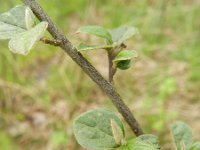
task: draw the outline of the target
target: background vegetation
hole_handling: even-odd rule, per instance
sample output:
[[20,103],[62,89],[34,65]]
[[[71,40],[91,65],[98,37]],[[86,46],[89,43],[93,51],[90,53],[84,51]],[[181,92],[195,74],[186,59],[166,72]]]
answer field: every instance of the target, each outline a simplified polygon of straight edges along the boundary
[[[170,142],[168,126],[173,120],[183,120],[191,126],[193,130],[195,139],[200,139],[200,129],[199,125],[200,119],[199,113],[200,107],[200,96],[199,92],[200,84],[200,21],[199,17],[200,11],[200,0],[97,0],[38,0],[41,4],[57,24],[62,31],[66,34],[73,43],[77,45],[82,41],[89,43],[94,43],[103,42],[96,38],[90,38],[85,35],[76,35],[75,32],[80,26],[93,24],[105,26],[107,28],[112,28],[128,24],[136,27],[140,30],[140,35],[128,41],[127,45],[137,51],[139,56],[133,67],[125,72],[119,71],[115,78],[115,84],[117,89],[130,107],[141,123],[146,132],[155,134],[161,137],[161,142],[166,150],[170,149]],[[8,50],[6,42],[0,42],[0,149],[5,150],[11,150],[15,149],[24,150],[62,150],[66,149],[73,150],[82,150],[74,139],[72,131],[72,124],[73,118],[82,112],[92,108],[101,107],[106,107],[116,111],[105,95],[82,71],[70,58],[57,48],[39,43],[28,56],[15,55]],[[107,75],[107,66],[106,57],[103,51],[99,51],[83,53],[97,68],[106,78]],[[0,13],[8,10],[17,4],[20,4],[20,0],[0,0]]]

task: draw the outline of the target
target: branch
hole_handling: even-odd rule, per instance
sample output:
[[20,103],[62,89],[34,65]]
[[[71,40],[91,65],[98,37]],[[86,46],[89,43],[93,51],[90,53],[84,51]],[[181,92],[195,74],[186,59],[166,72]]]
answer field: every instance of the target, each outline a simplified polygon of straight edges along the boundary
[[45,13],[41,6],[35,1],[37,0],[23,0],[24,3],[29,6],[40,21],[47,21],[48,23],[48,29],[49,33],[53,36],[55,40],[60,41],[60,45],[59,46],[77,63],[92,80],[107,94],[112,101],[115,106],[122,115],[131,128],[137,137],[138,136],[142,134],[143,134],[143,132],[139,124],[135,118],[132,114],[130,110],[123,101],[119,95],[111,84],[111,83],[104,79],[100,73],[81,55],[71,43],[65,36],[65,35],[60,32],[49,16]]

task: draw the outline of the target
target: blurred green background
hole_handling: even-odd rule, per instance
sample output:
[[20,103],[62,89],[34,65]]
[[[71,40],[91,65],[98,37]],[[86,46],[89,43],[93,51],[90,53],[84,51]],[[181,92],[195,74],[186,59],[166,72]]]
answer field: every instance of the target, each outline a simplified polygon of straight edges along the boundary
[[[102,42],[97,38],[84,35],[77,35],[73,33],[81,26],[94,24],[103,26],[107,28],[113,28],[125,25],[133,25],[139,29],[140,34],[127,42],[128,48],[136,50],[139,55],[132,68],[126,71],[119,71],[115,77],[115,84],[116,88],[135,115],[144,129],[146,133],[152,133],[160,136],[163,148],[167,150],[171,148],[171,143],[170,134],[168,128],[171,122],[175,120],[183,120],[191,126],[196,139],[200,139],[200,118],[199,114],[200,106],[200,20],[200,0],[87,0],[38,0],[38,1],[75,46],[81,42],[97,44]],[[13,54],[8,50],[7,42],[1,41],[0,44],[0,150],[84,150],[76,142],[73,136],[72,127],[73,118],[82,112],[97,107],[106,107],[114,111],[117,111],[107,97],[83,72],[65,53],[58,48],[38,43],[27,57]],[[84,55],[107,79],[107,58],[104,51],[100,50],[84,53]],[[20,0],[0,0],[0,13],[5,12],[16,5],[21,4]],[[127,134],[130,129],[127,125]]]

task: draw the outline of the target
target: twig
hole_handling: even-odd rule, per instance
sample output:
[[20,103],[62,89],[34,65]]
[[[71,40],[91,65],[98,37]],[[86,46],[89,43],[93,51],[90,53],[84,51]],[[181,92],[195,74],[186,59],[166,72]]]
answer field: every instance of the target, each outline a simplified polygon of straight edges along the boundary
[[53,36],[55,40],[61,41],[60,45],[59,46],[72,58],[95,83],[100,86],[100,87],[110,98],[115,106],[122,115],[131,128],[135,134],[137,136],[138,136],[144,133],[143,132],[139,124],[135,118],[132,114],[130,110],[123,101],[119,95],[111,84],[111,83],[104,79],[100,73],[81,55],[71,43],[65,36],[65,35],[60,32],[49,16],[45,13],[41,6],[35,1],[37,0],[23,0],[24,3],[29,6],[40,21],[47,21],[48,23],[48,29],[49,33]]
[[109,66],[108,69],[108,74],[109,82],[113,84],[114,84],[114,80],[113,82],[114,78],[113,80],[115,73],[116,75],[117,70],[116,66],[113,65],[113,60],[117,55],[117,54],[125,48],[128,47],[123,43],[118,47],[116,47],[116,48],[109,51],[107,51],[108,59]]
[[60,41],[52,39],[48,39],[44,37],[39,40],[43,42],[43,43],[55,46],[58,46],[62,43]]

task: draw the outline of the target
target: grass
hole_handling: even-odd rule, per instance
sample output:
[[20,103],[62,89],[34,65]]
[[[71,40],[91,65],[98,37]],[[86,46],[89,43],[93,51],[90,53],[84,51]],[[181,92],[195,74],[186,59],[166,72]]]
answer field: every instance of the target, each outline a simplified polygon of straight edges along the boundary
[[[140,31],[140,35],[127,42],[128,47],[138,50],[139,57],[135,62],[133,67],[125,72],[119,71],[115,77],[117,89],[140,121],[145,130],[149,133],[154,133],[160,136],[163,146],[167,149],[171,149],[168,145],[169,139],[168,131],[165,130],[170,123],[176,119],[180,119],[184,120],[191,125],[194,133],[199,133],[200,129],[198,125],[198,107],[200,95],[198,90],[200,86],[199,67],[200,45],[199,41],[200,35],[199,5],[198,1],[185,1],[181,0],[169,1],[142,0],[138,1],[106,0],[99,1],[79,0],[60,1],[52,0],[50,4],[48,0],[39,1],[57,24],[66,34],[74,44],[78,44],[80,40],[97,43],[98,39],[80,35],[74,35],[75,30],[82,25],[97,24],[112,28],[127,24],[136,26]],[[74,140],[72,132],[72,122],[74,117],[81,112],[96,107],[108,107],[115,110],[107,98],[101,91],[81,70],[72,60],[61,51],[56,48],[38,43],[27,57],[13,54],[8,50],[6,42],[0,42],[0,108],[0,143],[3,142],[1,149],[9,150],[11,145],[20,149],[30,150],[35,149],[41,150],[51,148],[57,150],[68,149],[77,150],[81,149]],[[106,78],[107,65],[106,61],[102,61],[102,58],[106,58],[102,51],[83,54],[98,68]],[[20,3],[16,0],[11,2],[1,0],[0,12],[4,12],[13,6]],[[200,138],[198,134],[193,136]],[[3,141],[1,137],[6,136]]]

